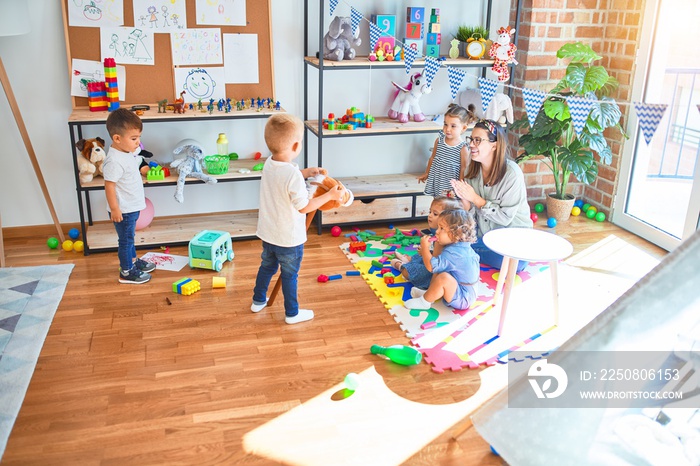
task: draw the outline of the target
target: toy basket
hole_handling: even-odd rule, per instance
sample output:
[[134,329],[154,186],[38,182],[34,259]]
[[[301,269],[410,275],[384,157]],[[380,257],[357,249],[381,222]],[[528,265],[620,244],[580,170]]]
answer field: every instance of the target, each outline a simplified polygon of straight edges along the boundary
[[207,172],[213,175],[219,175],[228,173],[229,163],[229,157],[220,155],[212,155],[204,157],[205,167]]

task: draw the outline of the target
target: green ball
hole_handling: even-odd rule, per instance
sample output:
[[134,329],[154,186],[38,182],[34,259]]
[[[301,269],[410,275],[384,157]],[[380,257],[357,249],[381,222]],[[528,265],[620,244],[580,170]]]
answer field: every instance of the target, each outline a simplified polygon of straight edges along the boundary
[[53,237],[52,237],[47,240],[47,246],[51,249],[55,249],[57,248],[59,244],[59,240],[57,238]]
[[597,212],[595,216],[595,220],[599,222],[603,222],[606,218],[606,216],[604,212]]
[[535,206],[535,212],[540,213],[544,211],[544,205],[541,203],[537,203]]
[[590,204],[586,203],[585,203],[582,208],[583,213],[584,212],[587,212],[591,206]]
[[596,211],[592,210],[593,209],[588,209],[586,212],[586,214],[587,218],[592,219],[596,216]]

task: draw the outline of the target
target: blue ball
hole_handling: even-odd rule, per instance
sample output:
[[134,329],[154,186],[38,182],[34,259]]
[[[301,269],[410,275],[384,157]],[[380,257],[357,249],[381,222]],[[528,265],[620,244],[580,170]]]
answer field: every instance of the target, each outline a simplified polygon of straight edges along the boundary
[[579,199],[575,201],[574,206],[577,207],[582,208],[584,204],[583,200]]
[[71,228],[68,233],[69,237],[74,240],[80,237],[80,232],[79,230],[75,228]]
[[557,221],[554,217],[550,217],[547,221],[547,225],[548,227],[553,228],[557,225]]

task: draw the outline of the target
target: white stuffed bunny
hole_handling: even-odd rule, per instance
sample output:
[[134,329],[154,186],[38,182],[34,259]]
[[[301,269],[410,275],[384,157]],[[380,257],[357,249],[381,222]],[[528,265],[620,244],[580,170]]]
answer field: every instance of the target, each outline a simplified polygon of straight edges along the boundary
[[174,197],[180,203],[184,202],[184,196],[183,192],[186,179],[188,177],[199,179],[209,184],[213,184],[218,183],[216,179],[208,175],[204,174],[202,170],[203,150],[200,144],[193,140],[182,140],[173,152],[175,155],[185,153],[184,158],[179,158],[175,160],[170,164],[171,168],[177,169],[179,174],[177,182],[176,191]]

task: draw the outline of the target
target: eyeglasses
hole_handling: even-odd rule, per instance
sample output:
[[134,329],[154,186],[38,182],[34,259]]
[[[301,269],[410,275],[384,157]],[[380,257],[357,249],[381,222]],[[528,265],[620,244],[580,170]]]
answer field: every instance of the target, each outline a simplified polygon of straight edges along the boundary
[[473,142],[475,146],[479,146],[482,142],[486,141],[490,141],[488,139],[484,139],[477,137],[466,137],[465,140],[468,145],[472,143]]

